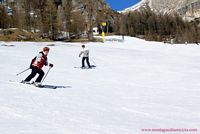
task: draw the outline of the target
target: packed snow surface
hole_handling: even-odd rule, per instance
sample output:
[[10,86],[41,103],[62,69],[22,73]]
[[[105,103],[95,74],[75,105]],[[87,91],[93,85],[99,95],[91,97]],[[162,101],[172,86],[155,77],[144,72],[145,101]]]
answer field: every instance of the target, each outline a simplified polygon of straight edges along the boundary
[[[156,42],[149,42],[135,38],[129,37],[125,37],[125,41],[121,41],[121,36],[112,36],[106,38],[106,43],[85,43],[86,47],[90,50],[90,63],[97,66],[93,69],[87,69],[73,68],[81,66],[81,58],[77,57],[81,49],[81,43],[47,42],[0,42],[0,108],[0,134],[133,134],[154,133],[152,132],[143,132],[142,129],[148,129],[189,128],[200,129],[200,47],[194,44],[185,45],[181,44],[176,44],[172,45]],[[65,86],[68,88],[47,89],[34,87],[33,85],[26,85],[18,83],[30,74],[30,70],[18,76],[15,75],[29,67],[31,59],[41,51],[44,46],[50,46],[50,51],[48,58],[49,62],[55,64],[44,81],[44,84],[59,86]],[[47,72],[49,68],[44,66],[44,71]]]

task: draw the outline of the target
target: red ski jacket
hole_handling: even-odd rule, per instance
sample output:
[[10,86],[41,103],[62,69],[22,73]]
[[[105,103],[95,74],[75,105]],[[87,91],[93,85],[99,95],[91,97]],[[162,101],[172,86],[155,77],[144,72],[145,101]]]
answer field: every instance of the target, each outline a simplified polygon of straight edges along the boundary
[[45,56],[43,52],[40,52],[34,59],[32,63],[32,65],[38,67],[39,69],[43,69],[41,68],[45,65],[48,65],[47,58],[46,54]]

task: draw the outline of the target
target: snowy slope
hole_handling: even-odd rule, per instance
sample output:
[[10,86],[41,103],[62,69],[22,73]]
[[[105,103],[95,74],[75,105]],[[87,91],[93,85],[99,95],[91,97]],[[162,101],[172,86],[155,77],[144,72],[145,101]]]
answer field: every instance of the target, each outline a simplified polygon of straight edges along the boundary
[[180,14],[183,18],[189,21],[194,20],[192,19],[199,18],[200,16],[200,0],[141,0],[141,1],[134,5],[121,11],[118,12],[123,13],[128,13],[132,11],[136,11],[141,9],[147,6],[148,5],[153,11],[163,13],[176,13]]
[[[0,95],[0,133],[3,134],[135,134],[152,133],[150,132],[142,132],[141,129],[172,128],[188,128],[200,129],[200,109],[199,105],[200,87],[200,47],[193,45],[166,45],[156,42],[148,42],[138,39],[129,37],[125,37],[126,42],[117,42],[112,40],[122,37],[113,36],[107,38],[106,43],[89,43],[85,45],[91,50],[91,63],[97,65],[97,69],[83,70],[75,68],[73,66],[80,66],[81,61],[78,57],[81,44],[77,43],[48,42],[44,43],[20,42],[0,42]],[[55,46],[50,46],[49,61],[55,64],[43,84],[48,84],[60,86],[71,86],[71,88],[54,89],[42,89],[32,86],[15,83],[25,78],[30,72],[27,72],[19,76],[14,75],[29,66],[30,61],[43,47],[51,44],[55,44]],[[46,66],[45,72],[49,69]],[[15,82],[9,82],[10,80]]]
[[145,8],[145,2],[143,1],[141,1],[136,4],[121,11],[118,12],[121,13],[128,13],[128,12],[137,10],[144,6]]

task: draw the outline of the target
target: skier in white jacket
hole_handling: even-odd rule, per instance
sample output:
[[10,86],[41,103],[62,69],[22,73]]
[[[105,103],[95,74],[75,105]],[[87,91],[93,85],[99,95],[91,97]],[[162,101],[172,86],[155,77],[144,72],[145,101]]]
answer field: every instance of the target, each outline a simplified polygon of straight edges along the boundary
[[79,57],[83,56],[82,57],[82,67],[80,68],[85,68],[85,62],[84,64],[85,60],[86,60],[88,67],[91,68],[89,61],[89,51],[86,47],[85,49],[85,45],[82,45],[82,50],[79,54]]

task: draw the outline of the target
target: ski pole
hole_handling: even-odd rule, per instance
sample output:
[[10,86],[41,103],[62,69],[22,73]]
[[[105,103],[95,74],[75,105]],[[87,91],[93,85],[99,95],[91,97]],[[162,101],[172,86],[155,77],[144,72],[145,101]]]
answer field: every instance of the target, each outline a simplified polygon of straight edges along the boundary
[[28,68],[26,69],[21,72],[15,75],[17,76],[29,70],[31,68]]
[[41,83],[43,83],[43,82],[47,76],[49,72],[52,67],[49,67],[49,68],[46,74]]
[[90,58],[94,65],[96,66],[96,64],[93,59],[94,58]]

